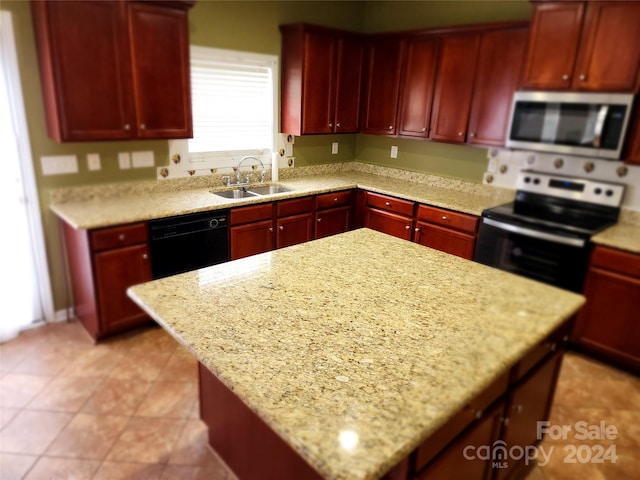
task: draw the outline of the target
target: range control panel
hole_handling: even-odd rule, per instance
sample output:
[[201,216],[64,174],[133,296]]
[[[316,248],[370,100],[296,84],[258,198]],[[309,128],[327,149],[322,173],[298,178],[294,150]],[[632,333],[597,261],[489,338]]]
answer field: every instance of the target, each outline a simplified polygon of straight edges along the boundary
[[620,207],[624,193],[625,185],[599,181],[595,180],[562,176],[529,170],[525,170],[520,173],[516,183],[517,190],[586,202],[615,207]]

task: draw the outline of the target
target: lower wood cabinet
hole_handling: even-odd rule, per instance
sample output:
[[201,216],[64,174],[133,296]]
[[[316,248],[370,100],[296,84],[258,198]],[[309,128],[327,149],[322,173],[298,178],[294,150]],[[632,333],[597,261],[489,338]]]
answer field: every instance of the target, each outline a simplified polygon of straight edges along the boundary
[[313,239],[313,198],[313,196],[281,201],[276,204],[277,223],[276,238],[276,248],[281,248],[309,241]]
[[352,227],[353,207],[353,192],[349,189],[348,191],[334,192],[326,194],[317,195],[315,209],[315,234],[314,238],[320,238],[348,231]]
[[229,226],[230,254],[231,260],[242,258],[272,250],[275,246],[274,225],[274,203],[267,203],[231,209]]
[[593,250],[583,292],[587,301],[579,316],[571,339],[582,349],[596,356],[636,372],[640,371],[640,280],[640,255],[630,253],[605,247],[598,246]]
[[126,294],[127,287],[152,280],[149,254],[147,224],[142,223],[92,230],[77,230],[62,221],[72,290],[73,292],[75,313],[90,335],[96,340],[146,323],[151,320]]
[[368,228],[392,235],[405,240],[412,240],[414,202],[366,191],[365,196],[366,207],[365,212],[364,226]]
[[414,242],[467,259],[473,259],[479,218],[475,216],[424,205],[420,205],[417,212],[414,233]]

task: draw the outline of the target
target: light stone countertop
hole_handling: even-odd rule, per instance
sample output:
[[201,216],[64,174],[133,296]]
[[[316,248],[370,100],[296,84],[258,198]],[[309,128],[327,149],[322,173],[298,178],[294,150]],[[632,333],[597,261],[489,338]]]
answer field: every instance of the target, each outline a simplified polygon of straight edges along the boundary
[[[582,296],[370,230],[362,229],[131,287],[127,293],[192,353],[326,479],[378,479],[555,328],[573,315],[585,301]],[[342,447],[338,439],[344,430],[357,434],[358,444],[351,450]]]
[[[77,229],[93,229],[190,213],[228,208],[354,188],[361,188],[422,203],[476,215],[480,215],[484,209],[513,200],[514,191],[439,177],[408,172],[401,173],[397,170],[377,167],[362,167],[358,170],[335,168],[318,168],[306,167],[306,171],[321,173],[281,179],[278,184],[294,190],[290,192],[240,199],[226,199],[211,193],[212,189],[223,190],[219,183],[214,187],[208,185],[196,189],[183,182],[179,188],[172,189],[167,180],[165,189],[152,187],[145,190],[148,185],[140,181],[140,188],[136,188],[135,182],[125,186],[114,185],[112,190],[102,186],[76,189],[84,191],[82,197],[63,195],[53,199],[50,208],[58,216]],[[390,170],[396,177],[386,175]]]
[[631,253],[640,254],[640,226],[638,225],[623,223],[619,223],[593,236],[590,240],[596,244],[623,250]]

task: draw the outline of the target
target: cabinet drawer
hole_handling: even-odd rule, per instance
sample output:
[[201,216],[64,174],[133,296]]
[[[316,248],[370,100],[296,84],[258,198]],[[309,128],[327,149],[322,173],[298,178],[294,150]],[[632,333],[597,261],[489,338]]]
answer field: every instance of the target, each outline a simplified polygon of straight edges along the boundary
[[628,253],[626,252],[597,246],[593,251],[591,259],[591,266],[595,266],[620,273],[640,278],[640,255]]
[[407,216],[413,216],[414,202],[403,200],[397,198],[370,192],[366,192],[366,199],[367,205],[384,210]]
[[288,200],[281,201],[277,203],[277,216],[280,217],[292,215],[309,212],[313,209],[313,199],[312,195],[307,197],[299,198]]
[[91,242],[93,251],[97,251],[144,243],[147,243],[148,239],[147,227],[146,223],[139,223],[124,226],[95,230],[91,232]]
[[433,207],[424,205],[419,205],[418,207],[417,218],[428,222],[474,234],[477,230],[479,218],[471,215]]
[[323,209],[346,205],[351,204],[352,194],[351,190],[346,191],[334,192],[316,196],[316,209]]
[[267,204],[262,204],[232,209],[230,213],[230,225],[235,225],[252,222],[264,220],[272,219],[273,215],[273,203],[265,203]]

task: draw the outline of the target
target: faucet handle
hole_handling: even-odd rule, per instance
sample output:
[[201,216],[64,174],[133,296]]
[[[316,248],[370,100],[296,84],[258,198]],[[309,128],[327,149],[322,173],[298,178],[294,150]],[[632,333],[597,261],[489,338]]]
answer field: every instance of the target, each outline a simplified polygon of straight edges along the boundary
[[221,177],[222,182],[228,187],[231,181],[231,177],[229,175],[225,175]]
[[264,183],[267,172],[266,169],[263,168],[260,173],[260,183]]
[[246,174],[245,179],[245,181],[246,183],[250,183],[253,177],[253,174],[249,173],[250,174]]

